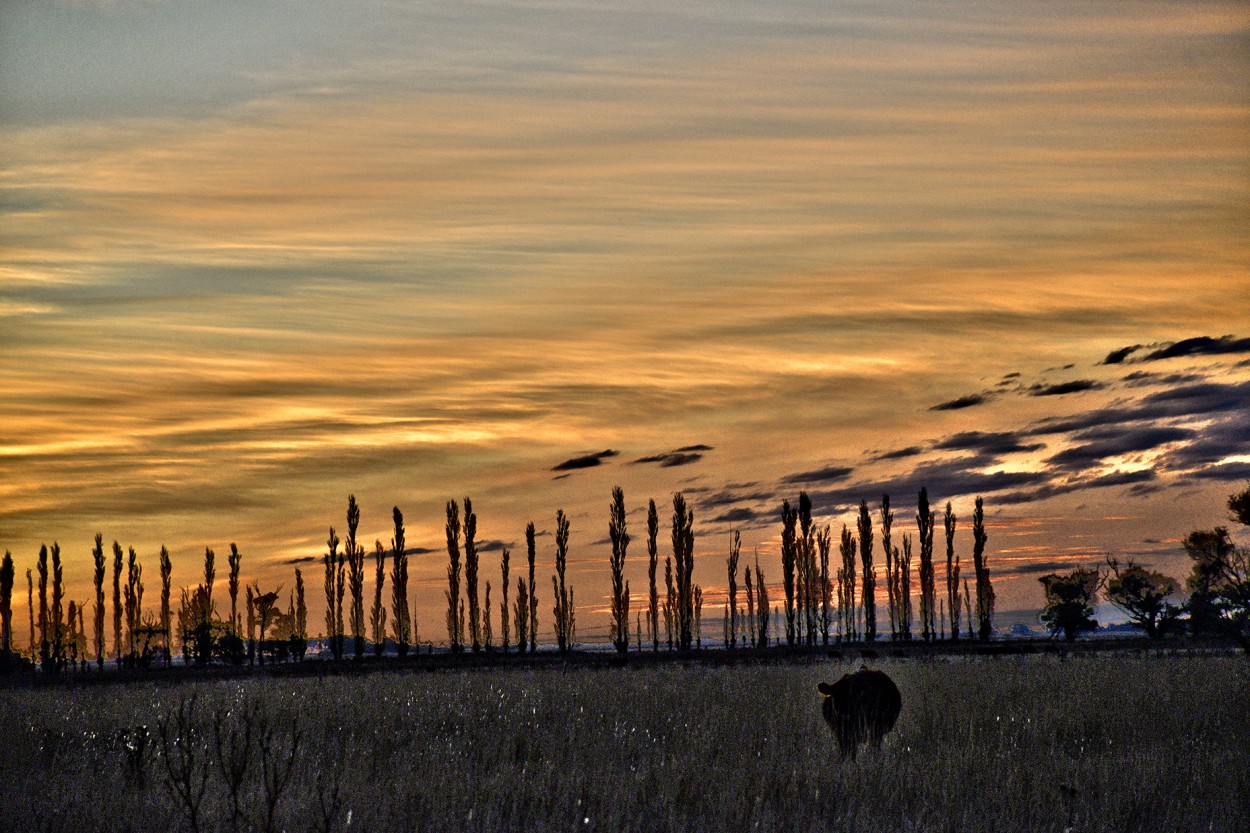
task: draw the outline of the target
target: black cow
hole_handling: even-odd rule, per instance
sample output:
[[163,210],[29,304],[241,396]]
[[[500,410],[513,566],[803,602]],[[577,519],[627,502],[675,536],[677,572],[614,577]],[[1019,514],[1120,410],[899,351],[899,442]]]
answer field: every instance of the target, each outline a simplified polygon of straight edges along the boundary
[[820,683],[818,689],[823,696],[823,714],[833,733],[843,757],[849,757],[854,760],[859,746],[868,743],[878,748],[885,734],[891,731],[901,710],[901,696],[896,684],[883,672],[869,669],[864,665],[858,672],[845,675],[834,684]]

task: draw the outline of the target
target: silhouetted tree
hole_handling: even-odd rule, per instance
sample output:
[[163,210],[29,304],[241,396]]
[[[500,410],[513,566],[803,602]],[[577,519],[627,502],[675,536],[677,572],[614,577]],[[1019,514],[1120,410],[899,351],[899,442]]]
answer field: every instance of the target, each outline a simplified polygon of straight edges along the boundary
[[255,581],[251,587],[255,606],[258,629],[258,646],[257,655],[259,664],[263,666],[267,636],[281,588],[277,590],[263,593]]
[[472,509],[471,501],[467,496],[464,500],[465,583],[468,601],[469,631],[473,653],[481,651],[481,614],[478,591],[478,554],[476,544],[476,528],[477,518]]
[[[324,575],[324,590],[326,598],[326,636],[330,646],[332,656],[336,659],[341,658],[341,615],[336,616],[336,602],[342,598],[343,569],[341,556],[338,550],[340,541],[334,527],[330,527],[327,542],[327,552],[323,555]],[[338,603],[337,610],[341,612],[341,602]]]
[[126,626],[126,660],[133,665],[137,659],[137,637],[141,622],[142,589],[141,576],[142,569],[137,559],[137,553],[134,547],[128,547],[127,581],[124,590]]
[[387,613],[383,600],[385,577],[386,553],[381,540],[375,540],[375,590],[370,619],[375,655],[381,657],[384,651],[387,626]]
[[676,617],[676,593],[674,587],[671,556],[666,556],[665,561],[665,579],[666,593],[662,609],[668,650],[672,652],[674,645],[674,629]]
[[14,581],[14,565],[10,551],[6,550],[3,560],[0,564],[0,644],[6,655],[12,652],[12,593]]
[[[1190,533],[1183,542],[1186,552],[1194,562],[1189,582],[1191,594],[1190,605],[1191,627],[1217,629],[1234,637],[1250,653],[1250,549],[1234,545],[1226,527],[1218,527],[1211,530],[1198,530]],[[1250,527],[1250,484],[1246,489],[1230,496],[1227,503],[1233,520]]]
[[556,634],[559,650],[565,652],[570,649],[574,638],[575,616],[573,593],[566,583],[566,569],[568,546],[568,539],[570,524],[562,510],[558,510],[556,520],[556,574],[552,577],[555,600],[553,611],[556,623]]
[[902,627],[900,604],[901,577],[895,551],[891,545],[892,527],[894,515],[890,509],[889,494],[883,494],[880,508],[881,540],[886,566],[886,577],[889,619],[892,639],[900,639]]
[[687,507],[683,494],[679,492],[674,495],[673,502],[674,509],[672,530],[673,556],[676,570],[678,633],[681,650],[688,650],[692,645],[694,622],[694,598],[692,577],[694,564],[693,555],[694,540],[693,525],[694,521],[693,510]]
[[171,583],[172,565],[168,549],[162,545],[159,556],[159,565],[161,580],[160,626],[164,633],[163,652],[163,657],[167,666],[172,663],[172,645],[171,592]]
[[305,589],[301,571],[296,567],[295,574],[295,635],[298,640],[296,647],[296,656],[298,660],[303,661],[305,655],[308,637],[307,620],[307,609],[305,595]]
[[877,630],[876,625],[875,598],[876,578],[873,563],[873,527],[866,501],[861,501],[858,526],[859,536],[859,551],[862,567],[862,577],[861,586],[864,623],[864,640],[870,642],[875,641]]
[[759,647],[766,649],[768,645],[771,609],[764,575],[759,566],[757,557],[755,568],[756,580],[756,604],[759,618],[758,629]]
[[504,653],[508,652],[510,644],[510,620],[509,591],[510,585],[509,581],[510,551],[506,547],[502,549],[501,560],[501,577],[502,599],[500,607],[501,637],[501,648]]
[[351,593],[350,623],[353,640],[353,655],[356,661],[363,659],[365,647],[365,608],[363,596],[365,569],[365,550],[358,542],[357,533],[360,516],[360,511],[354,495],[349,495],[346,517],[347,523],[347,537],[344,542],[345,554],[348,564],[348,582]]
[[461,527],[458,506],[454,500],[447,503],[445,531],[449,562],[447,570],[448,588],[445,592],[447,607],[446,619],[450,648],[453,653],[461,653],[463,649],[463,607],[460,597],[461,568],[460,535]]
[[820,592],[818,587],[819,579],[812,513],[812,504],[808,495],[804,490],[799,497],[797,551],[800,581],[799,581],[802,615],[800,626],[804,633],[804,639],[808,645],[814,645],[816,641]]
[[[748,564],[745,571],[745,588],[747,604],[746,616],[748,645],[753,648],[758,645],[757,630],[757,622],[754,579],[751,565]],[[758,551],[755,560],[758,565]]]
[[1133,623],[1143,628],[1151,639],[1158,639],[1178,626],[1184,607],[1172,604],[1166,600],[1177,592],[1178,584],[1175,580],[1158,572],[1148,570],[1129,559],[1123,564],[1113,557],[1107,557],[1109,572],[1106,588],[1107,599],[1127,614]]
[[29,640],[31,656],[33,660],[37,653],[37,645],[35,637],[34,591],[33,587],[32,572],[29,568],[26,573],[28,588],[28,608],[30,629]]
[[954,551],[954,539],[957,523],[957,518],[953,511],[952,503],[948,501],[945,510],[944,521],[946,548],[946,576],[948,596],[948,608],[950,615],[950,639],[955,640],[959,638],[960,615],[960,567],[959,558]]
[[840,543],[840,554],[843,566],[838,570],[839,592],[839,615],[842,634],[845,639],[854,640],[858,638],[857,619],[857,574],[856,563],[858,543],[851,531],[844,525],[841,532]]
[[659,628],[660,610],[657,582],[658,550],[658,513],[654,500],[649,500],[647,524],[648,534],[647,544],[648,558],[649,594],[648,619],[648,624],[654,652],[659,650]]
[[703,603],[703,596],[701,586],[695,585],[693,589],[694,604],[693,605],[693,623],[694,642],[695,646],[701,649],[702,645],[701,640],[701,618]]
[[239,632],[241,623],[238,616],[237,603],[239,584],[239,575],[241,564],[241,556],[235,543],[231,542],[230,547],[230,553],[228,557],[228,589],[231,603],[230,626],[231,631],[236,634]]
[[738,531],[734,530],[730,532],[730,542],[729,553],[726,561],[728,585],[727,598],[727,609],[725,619],[725,642],[727,647],[736,649],[738,636],[737,607],[737,584],[738,564],[741,546],[740,535]]
[[245,596],[246,628],[245,634],[247,657],[250,666],[257,661],[258,647],[257,642],[256,629],[257,625],[256,610],[256,602],[257,590],[252,586],[247,586]]
[[798,629],[796,597],[796,570],[797,552],[795,531],[797,516],[786,499],[782,505],[781,563],[783,574],[783,588],[785,595],[785,623],[787,645],[794,645],[798,637]]
[[528,632],[529,618],[529,607],[527,586],[523,578],[517,577],[517,593],[514,605],[514,622],[516,633],[518,653],[524,653],[528,646],[529,636]]
[[612,587],[611,611],[612,617],[611,640],[618,653],[626,653],[628,649],[629,607],[630,602],[628,582],[624,580],[624,563],[630,538],[627,531],[623,491],[619,486],[613,489],[610,507],[609,533],[612,549],[610,562]]
[[531,653],[536,652],[537,628],[537,619],[538,601],[536,593],[536,540],[535,525],[531,522],[527,524],[526,533],[528,573],[528,601],[530,610],[529,629],[529,648]]
[[46,545],[41,545],[36,566],[39,579],[39,604],[38,627],[39,634],[38,651],[39,663],[47,671],[50,657],[49,632],[48,579],[48,550]]
[[922,621],[922,636],[925,641],[931,641],[939,637],[936,625],[936,612],[937,602],[935,576],[933,560],[933,541],[935,518],[935,513],[931,511],[926,488],[921,488],[918,497],[917,512],[918,540],[920,549],[919,556],[919,576],[921,588],[920,614]]
[[95,591],[94,624],[94,643],[98,668],[102,673],[104,666],[105,636],[105,607],[104,582],[106,570],[106,560],[102,543],[102,534],[96,533],[93,550],[94,571],[93,576]]
[[66,640],[64,614],[64,595],[63,572],[59,543],[54,542],[50,550],[52,565],[52,602],[50,612],[50,634],[52,670],[59,671],[64,667]]
[[402,657],[408,653],[411,636],[410,608],[408,598],[408,555],[406,551],[405,530],[403,516],[398,507],[393,507],[392,570],[391,574],[392,590],[392,625],[398,655]]
[[491,585],[488,579],[485,584],[485,591],[482,621],[482,644],[487,652],[493,651],[493,638],[491,618]]
[[113,622],[115,657],[120,665],[123,647],[122,636],[122,614],[121,577],[124,555],[122,548],[118,542],[114,541],[112,545],[113,557]]
[[895,557],[900,569],[901,603],[904,625],[904,639],[910,641],[912,637],[911,625],[913,616],[912,590],[912,570],[913,554],[910,537],[905,534],[901,560],[896,547]]
[[832,584],[829,569],[829,562],[831,550],[831,527],[827,524],[818,534],[816,540],[819,553],[820,573],[820,612],[821,625],[822,645],[828,645],[832,621]]
[[995,602],[995,596],[990,577],[985,548],[988,537],[985,531],[983,512],[983,499],[978,496],[975,502],[973,521],[973,532],[974,544],[973,557],[976,580],[977,602],[978,636],[981,640],[987,640],[991,637]]
[[1062,631],[1067,641],[1074,641],[1081,632],[1097,630],[1097,622],[1093,619],[1094,605],[1102,578],[1098,569],[1079,567],[1064,575],[1050,574],[1039,579],[1045,593],[1046,603],[1039,619],[1048,627],[1054,636]]

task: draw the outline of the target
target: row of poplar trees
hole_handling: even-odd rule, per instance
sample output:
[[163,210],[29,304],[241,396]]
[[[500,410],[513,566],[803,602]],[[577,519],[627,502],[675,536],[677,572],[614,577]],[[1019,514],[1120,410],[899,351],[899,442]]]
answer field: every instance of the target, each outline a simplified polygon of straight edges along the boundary
[[[839,549],[841,566],[830,564],[833,537],[830,525],[819,528],[813,522],[810,497],[803,491],[795,508],[787,501],[782,502],[781,554],[786,642],[790,645],[828,644],[831,639],[874,641],[878,638],[877,573],[874,563],[874,521],[867,502],[861,500],[855,532],[843,525]],[[935,512],[931,509],[926,488],[921,489],[917,498],[916,535],[902,534],[901,548],[894,544],[894,516],[888,494],[882,497],[878,515],[881,549],[884,555],[890,639],[908,641],[913,638],[912,568],[914,551],[918,545],[919,614],[920,636],[926,641],[960,638],[961,608],[966,615],[969,638],[989,639],[992,631],[994,596],[987,559],[983,499],[976,498],[972,522],[975,595],[966,578],[960,581],[961,567],[954,543],[957,520],[950,502],[946,503],[944,521],[946,553],[946,599],[938,600],[934,555]],[[740,536],[733,531],[727,560],[728,588],[725,644],[767,645],[769,615],[766,586],[756,558],[753,581],[751,566],[746,569],[746,610],[740,609],[737,600],[737,574],[740,555]]]

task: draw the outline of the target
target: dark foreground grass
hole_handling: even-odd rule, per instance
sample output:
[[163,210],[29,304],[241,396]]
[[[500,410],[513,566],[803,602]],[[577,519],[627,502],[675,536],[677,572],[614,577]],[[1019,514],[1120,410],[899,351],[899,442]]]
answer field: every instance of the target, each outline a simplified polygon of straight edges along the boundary
[[[882,749],[842,762],[821,716],[816,683],[853,669],[853,664],[536,670],[377,674],[365,676],[1,691],[0,819],[8,830],[191,830],[189,805],[171,790],[171,769],[203,793],[195,819],[199,830],[732,831],[1250,831],[1250,665],[1244,657],[1023,657],[882,661],[903,692],[904,712]],[[151,732],[146,746],[124,730],[143,725]],[[227,778],[231,769],[244,774],[233,796]]]

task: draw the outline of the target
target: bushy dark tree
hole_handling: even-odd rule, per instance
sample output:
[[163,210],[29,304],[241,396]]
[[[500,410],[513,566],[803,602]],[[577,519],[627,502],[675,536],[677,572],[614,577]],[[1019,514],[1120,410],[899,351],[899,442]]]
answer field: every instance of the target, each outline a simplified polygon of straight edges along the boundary
[[[1196,627],[1208,627],[1234,636],[1250,653],[1250,549],[1235,545],[1225,526],[1209,530],[1196,530],[1186,537],[1184,544],[1187,553],[1194,562],[1189,582],[1191,591],[1190,606],[1191,623]],[[1250,527],[1250,484],[1245,489],[1230,496],[1227,503],[1232,520]]]
[[1097,630],[1097,622],[1093,617],[1097,593],[1102,581],[1101,572],[1096,568],[1084,568],[1078,567],[1063,575],[1053,573],[1039,578],[1044,591],[1046,602],[1040,618],[1054,636],[1062,631],[1067,641],[1074,641],[1081,632]]
[[610,564],[612,587],[611,609],[612,621],[611,640],[618,653],[624,654],[628,651],[629,623],[629,584],[624,578],[624,564],[630,537],[627,530],[623,491],[619,486],[613,489],[610,507],[609,533],[612,549]]
[[50,656],[49,621],[48,590],[48,550],[46,545],[41,545],[36,565],[37,572],[39,579],[38,650],[37,654],[41,666],[48,671]]
[[1107,562],[1110,571],[1106,584],[1106,596],[1109,601],[1126,613],[1134,624],[1144,629],[1151,639],[1158,639],[1179,626],[1184,607],[1167,601],[1178,592],[1178,583],[1173,579],[1159,572],[1151,571],[1129,559],[1123,564],[1113,557],[1108,557]]

